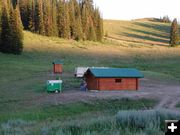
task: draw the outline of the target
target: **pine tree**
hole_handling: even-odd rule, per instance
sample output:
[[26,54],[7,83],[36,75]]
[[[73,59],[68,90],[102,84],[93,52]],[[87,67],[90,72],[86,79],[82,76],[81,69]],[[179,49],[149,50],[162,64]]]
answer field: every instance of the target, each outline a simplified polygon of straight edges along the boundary
[[[0,2],[0,47],[1,45],[1,35],[2,23],[1,17],[2,15],[2,2]],[[1,50],[0,49],[0,51],[1,51]]]
[[9,35],[11,31],[9,21],[10,23],[9,18],[8,4],[6,0],[3,1],[2,11],[1,22],[2,20],[1,24],[2,22],[1,28],[2,26],[1,33],[1,40],[0,51],[4,53],[11,53],[11,46],[9,44],[10,35]]
[[28,30],[29,22],[29,21],[28,18],[29,20],[28,15],[28,5],[29,1],[28,3],[29,0],[18,0],[19,5],[20,9],[20,12],[23,25],[25,30]]
[[82,24],[81,15],[80,8],[78,2],[75,0],[73,0],[74,2],[75,17],[75,22],[76,22],[74,26],[75,27],[74,30],[74,36],[75,40],[82,40],[83,38]]
[[63,23],[64,17],[64,13],[63,15],[64,10],[63,7],[64,9],[63,2],[60,0],[58,3],[58,16],[57,14],[58,18],[57,22],[58,28],[58,35],[59,37],[63,37],[63,27],[64,27]]
[[69,15],[68,6],[66,2],[65,1],[65,0],[62,1],[60,0],[58,4],[58,29],[59,37],[65,38],[68,39],[70,38],[70,26]]
[[87,40],[94,41],[96,41],[97,40],[96,35],[95,29],[94,28],[93,21],[91,19],[90,21],[89,25],[90,24],[88,29],[88,33]]
[[74,0],[70,0],[69,3],[69,14],[70,26],[70,30],[71,38],[74,39],[75,39],[75,28],[76,22],[75,17],[75,13]]
[[36,22],[35,27],[36,32],[42,35],[45,35],[44,23],[43,18],[43,4],[42,0],[39,0],[36,2],[35,11],[36,14],[35,17],[36,21],[35,19]]
[[101,41],[103,37],[103,20],[101,18],[100,13],[98,8],[96,8],[94,12],[94,25],[97,37],[97,41]]
[[17,5],[15,9],[11,8],[10,13],[10,26],[11,30],[10,35],[9,44],[12,44],[10,45],[11,47],[11,53],[16,54],[21,54],[23,49],[23,33],[22,29],[23,29],[21,20],[20,19],[19,7]]
[[179,42],[179,29],[178,28],[177,19],[175,18],[172,23],[171,27],[170,36],[170,46],[173,46],[171,47],[176,46],[177,46]]
[[97,39],[98,41],[102,41],[104,33],[103,24],[103,20],[99,14],[98,22],[97,31]]
[[16,7],[15,5],[15,10],[14,11],[16,19],[17,27],[19,35],[19,38],[22,39],[24,38],[23,31],[24,28],[22,22],[20,14],[20,10],[19,3],[17,3]]
[[164,17],[160,20],[165,23],[170,23],[171,21],[169,17],[170,16],[162,16]]
[[57,1],[56,0],[52,0],[52,6],[51,10],[52,14],[52,36],[58,36],[58,32],[57,23]]
[[32,31],[30,32],[35,32],[35,5],[34,0],[29,0],[28,7],[28,14],[29,12],[28,17],[28,22],[29,20],[28,25],[28,30]]
[[94,13],[93,15],[94,11],[93,1],[91,0],[83,0],[81,4],[79,5],[81,5],[82,19],[82,25],[84,36],[84,40],[91,40],[95,41],[97,40],[96,33],[96,28],[94,22],[95,24]]
[[82,16],[82,25],[83,35],[83,39],[86,40],[87,40],[88,34],[89,25],[88,18],[88,12],[85,4],[82,4],[81,15],[82,13],[81,18]]
[[2,39],[0,48],[1,52],[6,53],[21,54],[23,47],[23,37],[22,28],[23,30],[22,23],[20,17],[19,7],[17,4],[15,9],[14,10],[11,2],[4,0],[2,11],[2,30],[1,35]]
[[43,5],[44,9],[43,7],[43,17],[44,21],[45,35],[47,36],[51,36],[52,34],[52,22],[51,7],[51,1],[49,0],[44,0],[43,3],[44,7]]
[[64,24],[64,36],[63,37],[67,39],[71,38],[70,37],[70,23],[69,12],[68,5],[64,0],[64,10],[65,8],[64,13],[64,18],[65,16]]

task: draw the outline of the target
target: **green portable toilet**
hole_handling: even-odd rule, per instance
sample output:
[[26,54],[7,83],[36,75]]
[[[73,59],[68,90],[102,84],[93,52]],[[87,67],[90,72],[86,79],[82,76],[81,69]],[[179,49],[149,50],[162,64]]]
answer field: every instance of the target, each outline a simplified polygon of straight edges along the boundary
[[54,92],[59,93],[57,92],[62,92],[62,80],[48,80],[47,83],[47,92]]

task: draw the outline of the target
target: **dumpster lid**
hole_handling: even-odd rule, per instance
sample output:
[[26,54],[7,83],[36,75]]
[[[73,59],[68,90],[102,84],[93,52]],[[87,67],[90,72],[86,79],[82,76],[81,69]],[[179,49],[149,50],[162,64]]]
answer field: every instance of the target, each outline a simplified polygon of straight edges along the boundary
[[46,82],[51,83],[62,83],[62,80],[49,80]]

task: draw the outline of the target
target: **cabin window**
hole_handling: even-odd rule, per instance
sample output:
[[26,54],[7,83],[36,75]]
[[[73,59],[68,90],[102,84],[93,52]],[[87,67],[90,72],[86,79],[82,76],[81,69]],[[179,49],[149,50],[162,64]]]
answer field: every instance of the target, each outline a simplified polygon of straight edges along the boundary
[[115,79],[115,83],[121,83],[122,81],[122,79]]

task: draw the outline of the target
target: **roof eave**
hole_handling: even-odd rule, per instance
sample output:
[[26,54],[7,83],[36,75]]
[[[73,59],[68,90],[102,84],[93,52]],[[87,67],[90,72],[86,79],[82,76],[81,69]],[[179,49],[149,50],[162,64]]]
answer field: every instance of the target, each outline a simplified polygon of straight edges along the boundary
[[109,77],[99,76],[95,76],[93,77],[100,78],[144,78],[144,76],[142,77],[134,77],[136,76],[128,77],[122,77],[124,76],[114,77],[115,76]]

